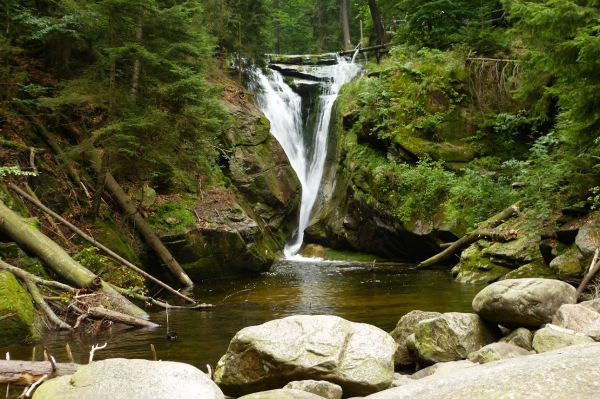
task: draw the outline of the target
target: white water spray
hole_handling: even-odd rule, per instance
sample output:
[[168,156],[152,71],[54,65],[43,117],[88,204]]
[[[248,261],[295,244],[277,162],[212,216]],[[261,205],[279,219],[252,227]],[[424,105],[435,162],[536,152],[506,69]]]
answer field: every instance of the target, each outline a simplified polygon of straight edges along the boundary
[[354,63],[350,63],[340,58],[336,65],[313,67],[308,73],[328,81],[323,83],[323,93],[319,99],[317,123],[313,132],[304,132],[301,114],[301,99],[283,80],[281,74],[275,71],[268,77],[261,73],[258,74],[260,88],[257,92],[257,103],[271,123],[271,132],[281,145],[286,153],[301,183],[302,191],[299,220],[297,231],[292,241],[286,244],[283,252],[288,259],[298,252],[303,242],[304,232],[311,220],[311,212],[317,198],[323,174],[327,149],[327,139],[333,104],[342,85],[347,82],[359,72],[360,67]]

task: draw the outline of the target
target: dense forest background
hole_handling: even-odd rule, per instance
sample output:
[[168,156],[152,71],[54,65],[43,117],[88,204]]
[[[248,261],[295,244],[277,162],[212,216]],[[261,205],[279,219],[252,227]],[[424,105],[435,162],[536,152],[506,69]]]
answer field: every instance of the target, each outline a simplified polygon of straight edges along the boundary
[[[451,171],[435,160],[422,159],[415,169],[392,165],[387,173],[400,176],[413,174],[410,186],[390,186],[385,193],[404,215],[427,210],[429,205],[453,202],[469,211],[473,222],[519,198],[533,204],[540,219],[549,219],[563,208],[588,209],[600,203],[597,166],[600,125],[600,8],[590,0],[506,1],[397,0],[392,1],[302,0],[189,0],[185,1],[63,0],[3,0],[0,21],[0,124],[5,131],[27,133],[26,124],[61,135],[58,151],[63,162],[79,159],[91,147],[102,149],[103,165],[118,176],[136,181],[149,181],[159,189],[193,191],[199,179],[206,185],[226,185],[218,171],[223,153],[220,144],[222,133],[230,121],[220,102],[223,97],[244,95],[235,67],[250,58],[260,64],[264,54],[338,51],[355,45],[362,39],[363,46],[378,43],[378,19],[390,44],[388,58],[379,66],[364,64],[379,73],[362,82],[346,100],[355,99],[362,127],[388,144],[406,130],[446,145],[439,130],[446,113],[427,108],[421,93],[441,91],[449,98],[452,111],[469,97],[471,107],[464,112],[477,131],[467,139],[476,144],[477,160],[461,172]],[[491,61],[497,78],[481,79],[476,90],[459,90],[454,83],[469,80],[467,63]],[[18,174],[14,160],[3,159],[2,172]],[[400,72],[415,77],[410,85],[397,80]],[[517,192],[508,188],[517,181],[523,189]],[[438,184],[435,188],[423,183],[419,189],[418,179]],[[27,140],[39,140],[39,131]]]

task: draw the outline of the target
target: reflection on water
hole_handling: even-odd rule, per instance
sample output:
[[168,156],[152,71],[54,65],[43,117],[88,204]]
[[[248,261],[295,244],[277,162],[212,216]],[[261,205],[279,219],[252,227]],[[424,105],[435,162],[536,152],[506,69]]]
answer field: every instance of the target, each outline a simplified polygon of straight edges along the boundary
[[[270,272],[257,277],[230,281],[215,281],[197,284],[194,289],[195,297],[219,306],[209,311],[169,311],[169,329],[179,333],[176,341],[166,340],[166,313],[153,308],[149,310],[151,320],[162,325],[155,329],[139,329],[118,326],[99,334],[73,333],[65,331],[45,333],[44,342],[58,362],[67,362],[64,344],[69,343],[77,363],[87,363],[92,344],[108,342],[107,348],[96,352],[95,360],[113,357],[152,359],[150,344],[154,345],[159,359],[186,362],[204,370],[207,363],[214,365],[225,352],[233,335],[242,328],[285,316],[303,314],[324,314],[337,315],[351,321],[369,323],[388,331],[392,330],[400,317],[414,309],[443,312],[454,311],[471,312],[471,300],[483,286],[461,284],[453,281],[447,270],[410,271],[407,264],[377,264],[372,272],[370,263],[320,262],[297,262],[284,260],[275,264]],[[12,359],[31,359],[33,347],[15,346],[0,349],[0,354],[9,351]],[[42,345],[36,345],[36,359],[42,359]]]

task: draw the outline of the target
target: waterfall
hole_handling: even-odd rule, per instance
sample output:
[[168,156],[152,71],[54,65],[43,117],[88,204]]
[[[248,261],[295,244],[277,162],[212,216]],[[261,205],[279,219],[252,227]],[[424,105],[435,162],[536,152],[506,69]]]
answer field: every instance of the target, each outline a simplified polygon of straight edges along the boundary
[[256,94],[257,103],[271,123],[271,133],[279,141],[290,161],[291,165],[295,171],[301,184],[302,192],[299,219],[297,230],[291,242],[286,244],[283,252],[288,258],[296,254],[303,243],[304,231],[311,221],[311,212],[317,198],[323,174],[327,149],[327,138],[333,105],[342,85],[347,82],[358,73],[360,69],[358,65],[339,58],[336,65],[310,67],[308,73],[323,79],[322,86],[322,93],[319,98],[319,103],[314,112],[318,112],[314,131],[306,131],[302,118],[301,97],[297,94],[285,83],[281,74],[274,70],[268,77],[258,70],[257,82],[259,89],[253,90]]

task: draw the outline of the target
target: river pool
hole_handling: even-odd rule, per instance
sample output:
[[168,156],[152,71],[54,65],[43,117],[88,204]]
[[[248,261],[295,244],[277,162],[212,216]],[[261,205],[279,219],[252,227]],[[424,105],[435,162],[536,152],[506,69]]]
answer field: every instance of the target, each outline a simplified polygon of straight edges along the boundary
[[[470,301],[483,286],[457,283],[451,277],[448,270],[410,270],[411,265],[379,263],[371,271],[372,263],[304,261],[282,261],[275,263],[270,272],[250,278],[204,282],[196,285],[193,290],[194,297],[218,306],[214,309],[201,311],[169,311],[169,329],[177,332],[179,339],[172,341],[166,339],[166,313],[156,308],[148,308],[151,320],[162,325],[154,330],[116,326],[100,333],[62,331],[44,333],[44,343],[36,345],[36,360],[42,360],[42,345],[47,346],[58,362],[67,362],[65,346],[68,342],[77,363],[87,363],[91,345],[107,343],[107,348],[96,352],[95,360],[116,357],[152,359],[150,344],[155,345],[158,359],[185,362],[205,370],[207,362],[214,366],[227,349],[230,339],[242,328],[275,319],[298,314],[319,314],[336,315],[351,321],[369,323],[389,332],[394,328],[400,317],[412,310],[472,312]],[[11,359],[31,359],[34,346],[13,346],[0,349],[0,355],[10,351]]]

